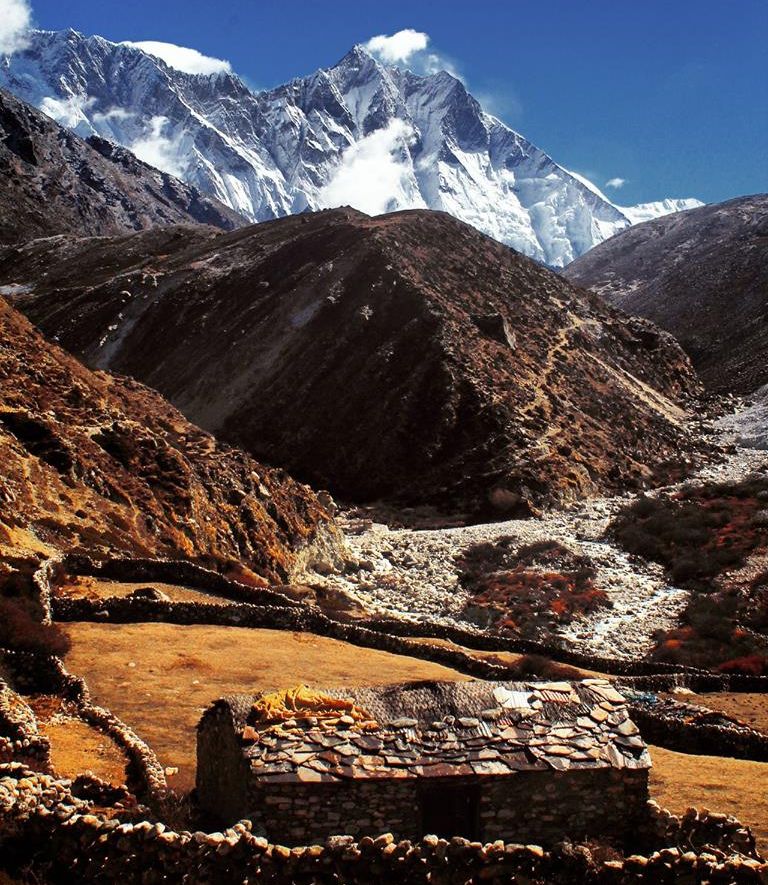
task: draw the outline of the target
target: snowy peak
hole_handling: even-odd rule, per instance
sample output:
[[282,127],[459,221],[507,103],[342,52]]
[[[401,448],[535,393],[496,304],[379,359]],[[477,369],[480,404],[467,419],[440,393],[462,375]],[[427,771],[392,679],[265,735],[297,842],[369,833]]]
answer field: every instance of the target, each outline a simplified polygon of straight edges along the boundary
[[460,80],[444,71],[424,77],[377,61],[362,45],[355,46],[333,66],[270,90],[254,93],[233,73],[188,74],[131,44],[119,44],[73,31],[33,32],[29,47],[0,64],[0,84],[83,136],[96,134],[131,149],[139,158],[200,188],[256,222],[303,211],[349,204],[373,215],[406,207],[444,210],[551,267],[563,266],[609,236],[637,221],[676,210],[679,200],[628,208],[617,207],[589,182],[567,171],[525,138],[485,111]]
[[629,207],[619,207],[632,224],[640,223],[670,214],[700,207],[705,205],[702,201],[692,198],[685,199],[671,199],[639,204]]

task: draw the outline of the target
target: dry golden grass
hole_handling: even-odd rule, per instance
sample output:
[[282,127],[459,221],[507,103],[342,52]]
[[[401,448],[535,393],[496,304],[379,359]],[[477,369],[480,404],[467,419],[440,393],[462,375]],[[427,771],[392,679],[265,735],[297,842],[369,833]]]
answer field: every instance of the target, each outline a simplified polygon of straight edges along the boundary
[[106,736],[90,725],[77,719],[67,717],[41,724],[41,730],[48,736],[51,746],[51,758],[54,771],[60,776],[74,779],[78,774],[88,771],[116,786],[125,784],[126,778],[125,770],[126,758],[120,749]]
[[656,747],[650,747],[653,764],[650,781],[651,797],[675,813],[681,813],[691,806],[732,814],[745,824],[750,826],[758,841],[758,850],[768,855],[768,763],[764,763],[720,757],[683,754]]
[[54,772],[61,777],[74,778],[79,774],[88,771],[116,786],[124,784],[126,779],[126,758],[123,752],[111,739],[89,724],[67,713],[59,697],[51,695],[36,695],[25,698],[35,713],[40,731],[49,738],[51,750],[51,761]]
[[185,602],[196,602],[216,604],[227,604],[229,600],[190,588],[153,581],[133,582],[122,582],[106,580],[87,576],[79,576],[62,585],[56,589],[57,595],[73,598],[104,599],[110,597],[126,597],[136,590],[142,588],[151,587],[163,593],[172,601]]
[[452,669],[416,659],[360,647],[306,633],[229,627],[183,626],[164,624],[114,624],[74,623],[65,625],[73,646],[65,662],[72,673],[85,677],[95,702],[110,709],[152,746],[164,766],[178,767],[180,772],[168,780],[175,788],[185,790],[194,786],[197,723],[203,711],[215,699],[225,694],[291,686],[304,682],[316,686],[383,683],[422,679],[468,679]]

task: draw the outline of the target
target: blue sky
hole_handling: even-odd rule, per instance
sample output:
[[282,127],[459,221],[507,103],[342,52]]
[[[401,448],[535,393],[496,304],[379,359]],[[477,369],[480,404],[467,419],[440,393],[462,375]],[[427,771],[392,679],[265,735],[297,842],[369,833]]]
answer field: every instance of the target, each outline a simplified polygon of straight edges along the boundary
[[[254,85],[266,87],[335,63],[354,43],[409,27],[430,35],[429,47],[459,71],[470,89],[491,110],[564,165],[589,176],[617,202],[627,204],[662,198],[694,196],[709,202],[768,189],[768,2],[762,0],[550,0],[544,4],[518,0],[422,2],[350,0],[276,2],[272,0],[206,0],[120,0],[32,0],[35,24],[52,30],[67,27],[117,40],[156,40],[176,43],[231,62],[233,69]],[[611,178],[626,180],[619,189],[604,187]]]

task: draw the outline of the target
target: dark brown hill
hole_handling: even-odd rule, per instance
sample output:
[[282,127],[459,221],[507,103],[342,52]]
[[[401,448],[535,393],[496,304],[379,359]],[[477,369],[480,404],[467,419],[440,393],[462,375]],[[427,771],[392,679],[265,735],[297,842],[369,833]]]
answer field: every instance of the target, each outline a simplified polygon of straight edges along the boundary
[[238,574],[256,573],[270,581],[283,582],[305,560],[320,552],[332,558],[337,538],[329,516],[310,490],[275,470],[265,468],[243,452],[218,444],[211,436],[190,424],[163,397],[132,380],[91,371],[46,339],[0,297],[0,558],[49,554],[53,551],[171,556],[197,560],[221,569],[238,568]]
[[768,382],[768,194],[748,196],[667,216],[629,228],[601,244],[568,266],[563,275],[577,284],[590,287],[611,302],[632,313],[647,317],[674,335],[688,352],[706,385],[716,391],[748,393]]
[[163,225],[196,222],[230,230],[246,223],[239,215],[213,198],[204,196],[193,187],[140,161],[128,151],[97,137],[85,141],[4,90],[0,90],[0,243],[15,243],[29,239],[63,233],[84,236],[111,235]]
[[538,506],[666,478],[691,447],[683,404],[698,386],[690,364],[673,339],[645,320],[629,317],[531,261],[443,213],[413,211],[372,218],[348,209],[282,219],[226,234],[173,228],[95,242],[61,238],[0,253],[0,283],[16,285],[18,306],[69,349],[93,365],[132,375],[160,390],[190,418],[212,432],[349,499],[428,503],[459,511],[526,512],[529,502]]

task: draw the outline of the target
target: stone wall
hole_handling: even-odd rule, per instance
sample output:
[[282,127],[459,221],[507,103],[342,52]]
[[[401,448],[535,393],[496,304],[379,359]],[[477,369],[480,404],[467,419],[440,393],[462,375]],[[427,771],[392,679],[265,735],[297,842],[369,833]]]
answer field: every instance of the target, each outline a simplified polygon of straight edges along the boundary
[[52,597],[52,587],[62,574],[61,557],[57,555],[42,561],[32,576],[32,582],[40,608],[42,622],[47,624],[51,623],[52,617],[51,605]]
[[103,578],[118,581],[134,582],[141,581],[166,583],[185,586],[235,601],[247,602],[255,605],[266,604],[292,607],[300,604],[286,595],[273,589],[249,586],[225,577],[219,573],[186,560],[169,560],[129,558],[94,560],[82,555],[70,555],[63,560],[63,565],[70,573]]
[[631,717],[640,730],[644,740],[648,743],[685,753],[728,757],[768,762],[768,736],[748,727],[743,727],[685,721],[636,703],[629,703]]
[[248,881],[281,885],[339,885],[428,885],[525,883],[537,885],[628,885],[632,883],[759,883],[768,881],[768,865],[755,854],[753,837],[736,819],[704,812],[677,817],[648,802],[644,825],[638,828],[638,850],[643,843],[646,854],[619,855],[607,862],[588,845],[564,843],[547,849],[530,844],[425,838],[418,841],[396,840],[391,833],[372,838],[335,837],[321,844],[290,848],[254,835],[247,820],[219,833],[175,832],[158,822],[129,823],[94,813],[87,803],[73,796],[67,782],[32,772],[19,765],[0,766],[0,867],[20,876],[22,870],[34,880],[52,883],[137,883],[186,882],[237,885]]
[[[315,607],[292,602],[290,606],[241,602],[229,605],[111,597],[104,600],[53,598],[53,617],[60,621],[98,620],[118,623],[152,621],[185,624],[204,624],[307,631],[366,647],[433,661],[480,678],[491,679],[509,679],[518,677],[515,669],[480,659],[467,652],[435,643],[416,642],[410,639],[434,634],[467,647],[482,650],[529,653],[531,643],[473,633],[469,635],[448,628],[436,630],[426,625],[403,622],[396,634],[384,631],[377,622],[347,623],[328,617]],[[622,674],[619,682],[629,687],[646,690],[667,691],[675,687],[687,687],[695,691],[739,691],[768,692],[768,677],[733,674],[717,674],[685,668],[662,672],[673,666],[644,661],[631,661],[599,658],[548,648],[548,656],[609,674]],[[538,654],[543,649],[535,644]]]
[[50,747],[48,739],[39,732],[36,718],[32,710],[19,695],[0,678],[0,763],[19,762],[39,770],[50,771]]
[[[100,562],[79,555],[66,557],[62,565],[71,572],[125,581],[154,581],[185,585],[235,601],[265,608],[290,608],[294,612],[283,621],[272,612],[265,612],[262,620],[250,613],[243,614],[242,626],[261,626],[282,629],[304,629],[365,646],[423,657],[451,667],[449,651],[468,668],[472,667],[471,657],[443,648],[443,658],[439,660],[438,645],[420,645],[422,651],[407,642],[408,638],[432,638],[449,641],[469,649],[539,655],[559,662],[622,677],[622,681],[636,688],[660,691],[682,686],[698,691],[741,691],[768,692],[768,677],[742,674],[720,674],[676,664],[588,655],[552,642],[541,642],[448,625],[377,617],[350,624],[327,616],[315,607],[297,601],[274,589],[248,587],[192,562],[148,559],[106,559]],[[238,622],[234,610],[213,612],[214,607],[196,603],[170,603],[165,607],[118,604],[112,599],[81,606],[73,605],[84,600],[54,600],[53,616],[65,620],[104,618],[104,611],[114,621],[163,620],[181,623],[205,623],[231,625]],[[506,669],[486,662],[484,676],[480,669],[464,671],[482,678],[505,678]],[[63,571],[54,569],[50,574],[58,576]]]
[[607,838],[621,842],[635,833],[644,814],[648,798],[648,773],[644,770],[597,769],[566,772],[521,771],[505,776],[382,779],[329,784],[270,783],[267,787],[253,781],[245,814],[263,829],[268,839],[292,845],[325,840],[335,833],[351,834],[356,839],[389,831],[398,839],[417,840],[428,834],[422,819],[422,799],[427,792],[447,787],[464,791],[468,795],[476,788],[479,802],[468,825],[472,831],[457,834],[486,841],[531,841],[546,846],[568,839]]
[[0,649],[0,657],[6,668],[13,672],[14,682],[30,691],[52,693],[73,704],[76,711],[81,718],[112,739],[126,753],[128,785],[137,797],[162,814],[171,795],[163,769],[151,748],[117,717],[109,711],[94,704],[84,679],[68,673],[61,659],[54,657]]

